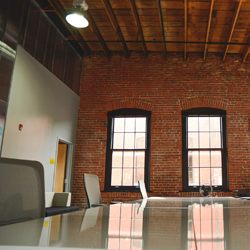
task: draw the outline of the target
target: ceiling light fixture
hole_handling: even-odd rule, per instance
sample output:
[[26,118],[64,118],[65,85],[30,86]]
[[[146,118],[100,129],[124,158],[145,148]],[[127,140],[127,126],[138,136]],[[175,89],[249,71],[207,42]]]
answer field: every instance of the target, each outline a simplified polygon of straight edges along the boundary
[[88,26],[89,25],[88,21],[85,17],[84,15],[84,11],[88,10],[88,6],[85,1],[86,0],[73,0],[73,4],[75,8],[75,9],[72,10],[66,17],[67,22],[73,26],[79,28],[84,28]]

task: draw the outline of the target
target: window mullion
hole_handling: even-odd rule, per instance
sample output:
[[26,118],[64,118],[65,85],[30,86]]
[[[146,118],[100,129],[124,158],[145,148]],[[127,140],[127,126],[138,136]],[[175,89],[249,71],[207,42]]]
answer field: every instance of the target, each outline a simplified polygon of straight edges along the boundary
[[135,117],[134,130],[134,144],[133,159],[133,165],[132,180],[132,185],[134,185],[135,181],[135,171],[134,167],[135,163],[135,157],[136,143],[136,119]]
[[121,186],[123,186],[123,181],[124,177],[123,179],[124,169],[124,154],[125,150],[124,152],[125,146],[126,132],[125,133],[126,123],[126,118],[124,118],[124,124],[123,139],[123,145],[122,160],[122,167],[121,182]]
[[[198,148],[200,149],[200,116],[198,116]],[[198,167],[199,169],[199,187],[201,185],[201,181],[200,166],[200,150],[199,151],[198,158],[199,163]]]
[[208,149],[209,155],[209,161],[210,175],[210,181],[209,182],[211,187],[212,183],[212,176],[211,161],[211,149],[210,151],[211,147],[211,135],[210,120],[210,115],[208,118],[209,123],[208,127],[209,125],[209,151]]

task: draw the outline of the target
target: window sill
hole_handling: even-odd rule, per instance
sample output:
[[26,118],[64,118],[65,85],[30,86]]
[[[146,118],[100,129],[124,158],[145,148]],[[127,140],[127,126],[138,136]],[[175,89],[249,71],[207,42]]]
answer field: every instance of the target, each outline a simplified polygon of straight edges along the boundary
[[141,191],[139,189],[131,190],[132,189],[128,190],[114,189],[111,189],[107,190],[101,191],[101,193],[106,193],[121,192],[135,193],[139,193]]
[[[201,191],[197,190],[185,190],[183,191],[179,191],[179,193],[193,193],[191,192],[195,193],[199,193]],[[213,190],[213,193],[218,192],[220,192],[229,193],[234,191],[228,190]]]

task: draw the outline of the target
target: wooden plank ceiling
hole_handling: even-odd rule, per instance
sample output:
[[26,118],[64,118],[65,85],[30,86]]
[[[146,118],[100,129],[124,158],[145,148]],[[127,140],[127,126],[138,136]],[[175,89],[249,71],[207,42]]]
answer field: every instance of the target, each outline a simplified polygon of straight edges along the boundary
[[[190,52],[197,52],[202,53],[204,61],[209,52],[219,52],[224,61],[229,53],[236,53],[241,55],[243,62],[247,60],[248,55],[250,51],[249,47],[250,39],[250,0],[85,0],[89,7],[86,14],[90,24],[87,28],[77,29],[68,26],[72,35],[68,40],[77,40],[87,56],[102,51],[108,56],[115,52],[120,51],[124,53],[124,56],[129,57],[132,51],[138,51],[147,56],[148,53],[157,51],[162,53],[166,58],[168,53],[173,52],[182,52],[185,60]],[[74,8],[72,4],[74,0],[49,0],[49,2],[59,16],[64,20],[66,14],[69,10]]]

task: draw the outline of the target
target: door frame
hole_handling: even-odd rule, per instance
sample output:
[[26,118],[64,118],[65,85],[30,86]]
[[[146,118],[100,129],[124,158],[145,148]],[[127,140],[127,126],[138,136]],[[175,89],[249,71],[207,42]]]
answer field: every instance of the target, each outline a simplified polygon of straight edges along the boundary
[[55,184],[56,170],[57,164],[58,148],[59,142],[61,142],[65,144],[67,144],[66,160],[65,171],[65,179],[67,179],[67,183],[64,183],[64,192],[71,192],[71,178],[73,162],[73,143],[70,142],[61,138],[62,137],[57,137],[57,143],[55,155],[55,165],[53,181],[53,190],[54,192]]

